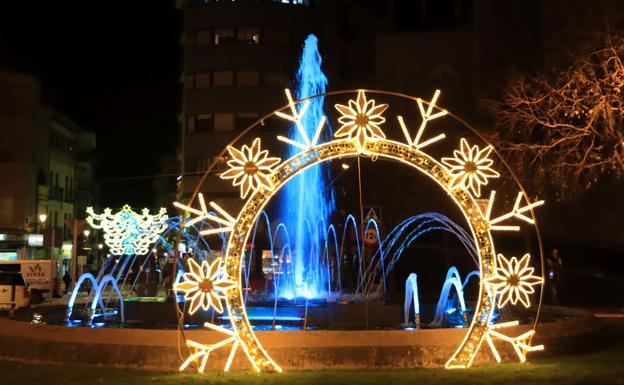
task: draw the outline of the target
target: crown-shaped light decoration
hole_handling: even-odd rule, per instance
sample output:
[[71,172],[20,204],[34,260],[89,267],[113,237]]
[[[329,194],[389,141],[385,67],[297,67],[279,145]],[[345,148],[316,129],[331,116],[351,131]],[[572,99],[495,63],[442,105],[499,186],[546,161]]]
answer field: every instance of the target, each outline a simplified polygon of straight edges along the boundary
[[110,249],[111,254],[116,255],[144,255],[148,253],[152,246],[158,239],[160,235],[167,227],[166,222],[168,218],[165,208],[161,208],[157,214],[150,214],[148,209],[144,208],[140,214],[133,211],[129,205],[124,205],[121,210],[113,214],[111,208],[106,208],[103,213],[99,214],[95,213],[92,207],[87,207],[86,211],[88,215],[86,220],[90,226],[96,229],[103,229],[105,243]]

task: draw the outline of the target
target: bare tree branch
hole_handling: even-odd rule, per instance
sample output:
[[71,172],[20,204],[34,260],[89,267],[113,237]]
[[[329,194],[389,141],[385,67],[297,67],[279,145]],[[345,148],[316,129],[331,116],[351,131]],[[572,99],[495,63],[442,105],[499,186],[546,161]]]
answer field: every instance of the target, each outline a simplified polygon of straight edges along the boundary
[[599,39],[588,43],[570,67],[552,74],[517,78],[507,87],[501,100],[490,103],[496,115],[497,119],[491,139],[495,141],[508,159],[524,177],[535,180],[538,187],[553,183],[567,193],[575,193],[591,187],[602,176],[620,177],[624,175],[624,35],[604,35]]

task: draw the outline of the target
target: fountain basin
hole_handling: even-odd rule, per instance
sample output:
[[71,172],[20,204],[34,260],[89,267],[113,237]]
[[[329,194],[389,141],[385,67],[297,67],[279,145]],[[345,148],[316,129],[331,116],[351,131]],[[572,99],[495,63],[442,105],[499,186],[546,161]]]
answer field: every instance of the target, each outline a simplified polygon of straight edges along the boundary
[[[405,330],[315,330],[259,331],[255,333],[275,360],[286,370],[334,368],[401,368],[442,366],[451,355],[465,334],[465,329],[445,328],[439,329]],[[70,328],[65,326],[29,323],[0,317],[0,358],[36,362],[59,363],[73,362],[77,364],[167,370],[176,369],[181,362],[178,352],[178,343],[181,336],[177,330],[119,328]],[[596,338],[603,324],[586,312],[567,308],[545,308],[546,312],[554,322],[539,323],[534,344],[545,344],[546,350],[536,354],[559,354],[581,348]],[[223,334],[203,329],[184,330],[185,337],[205,343],[216,342],[223,338]],[[227,358],[228,349],[211,352],[208,369],[221,371]],[[247,359],[239,352],[233,364],[233,369],[250,369]],[[492,357],[487,349],[483,349],[477,358],[477,362],[492,362]],[[508,346],[502,345],[500,351],[505,358],[515,361],[514,354]],[[507,330],[511,335],[528,329],[530,325],[522,325]]]

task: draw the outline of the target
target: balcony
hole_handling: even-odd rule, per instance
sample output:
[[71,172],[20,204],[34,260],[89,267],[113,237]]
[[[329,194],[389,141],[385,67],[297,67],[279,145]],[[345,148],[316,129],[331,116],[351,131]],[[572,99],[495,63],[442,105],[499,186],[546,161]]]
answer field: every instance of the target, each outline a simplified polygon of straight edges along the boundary
[[60,201],[64,201],[64,189],[59,186],[51,186],[49,190],[49,199],[52,200]]

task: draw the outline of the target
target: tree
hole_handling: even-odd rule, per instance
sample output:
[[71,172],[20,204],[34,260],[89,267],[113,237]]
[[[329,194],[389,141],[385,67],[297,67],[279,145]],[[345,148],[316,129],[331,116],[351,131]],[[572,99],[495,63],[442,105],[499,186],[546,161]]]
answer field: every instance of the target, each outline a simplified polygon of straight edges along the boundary
[[591,187],[602,177],[622,177],[624,173],[624,35],[604,34],[586,43],[572,59],[568,68],[530,77],[518,77],[505,88],[502,99],[491,103],[496,115],[495,129],[490,138],[502,149],[503,155],[524,178],[531,181],[538,190],[542,190],[551,182],[564,193],[577,193]]

